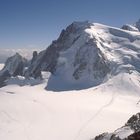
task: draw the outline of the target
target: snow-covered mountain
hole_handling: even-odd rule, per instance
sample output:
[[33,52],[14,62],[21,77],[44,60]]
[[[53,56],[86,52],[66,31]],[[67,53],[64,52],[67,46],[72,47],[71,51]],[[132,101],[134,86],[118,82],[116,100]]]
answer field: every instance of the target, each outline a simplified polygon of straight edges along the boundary
[[109,78],[120,73],[139,73],[140,69],[140,32],[133,32],[125,30],[96,23],[91,23],[87,22],[74,22],[64,30],[61,33],[59,37],[56,41],[53,41],[51,45],[45,50],[41,52],[33,63],[29,68],[27,75],[35,77],[40,74],[41,74],[41,70],[50,71],[52,75],[49,80],[47,87],[48,90],[66,90],[86,88],[98,85],[104,82]]

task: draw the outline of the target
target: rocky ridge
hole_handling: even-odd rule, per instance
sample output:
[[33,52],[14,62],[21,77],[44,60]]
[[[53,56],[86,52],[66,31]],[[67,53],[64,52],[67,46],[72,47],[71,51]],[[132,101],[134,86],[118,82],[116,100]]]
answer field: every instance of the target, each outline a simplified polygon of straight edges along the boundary
[[118,129],[112,133],[104,133],[94,138],[93,140],[139,140],[140,138],[140,113],[136,113],[138,114],[132,116],[127,122],[124,126]]

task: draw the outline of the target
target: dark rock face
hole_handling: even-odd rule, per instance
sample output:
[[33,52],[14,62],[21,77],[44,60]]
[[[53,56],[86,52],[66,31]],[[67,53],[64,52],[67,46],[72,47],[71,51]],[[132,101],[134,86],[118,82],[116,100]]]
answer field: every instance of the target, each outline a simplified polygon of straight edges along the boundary
[[[109,133],[104,133],[100,135],[95,137],[95,140],[103,140],[107,135],[108,137]],[[110,135],[110,137],[111,137],[111,136]]]
[[130,118],[126,124],[126,126],[130,126],[132,130],[133,129],[135,132],[139,132],[140,130],[140,113],[139,113],[135,115],[134,115]]
[[[100,135],[95,137],[93,140],[140,140],[140,113],[136,113],[138,114],[132,116],[127,122],[124,126],[118,129],[112,133],[104,133]],[[125,133],[125,132],[127,129],[129,133],[127,134],[125,138],[120,138],[119,133],[117,132]],[[131,134],[129,130],[133,130],[131,132]]]
[[[27,70],[25,70],[24,75],[26,78],[31,77],[32,77],[36,78],[41,76],[41,71],[39,65],[38,66],[36,62],[39,56],[36,50],[35,52],[34,50],[32,58],[30,62],[30,64]],[[33,65],[37,65],[38,69],[39,70],[35,70],[31,69],[35,66]]]
[[110,138],[110,140],[123,140],[120,138],[118,138],[120,137],[113,134]]
[[127,136],[129,137],[124,140],[140,140],[140,131],[138,132],[131,134],[133,135]]
[[13,56],[8,58],[3,69],[0,71],[0,87],[5,86],[5,81],[12,76],[23,75],[23,73],[24,69],[27,64],[27,60],[17,53]]
[[57,63],[57,59],[59,55],[58,52],[54,46],[51,47],[51,45],[48,49],[47,47],[47,50],[45,50],[39,53],[35,61],[33,61],[31,65],[29,67],[25,75],[26,75],[26,77],[30,76],[35,78],[40,77],[41,77],[41,71],[50,71],[52,74],[55,70],[55,68]]
[[10,78],[11,75],[9,74],[8,70],[6,70],[1,72],[0,73],[0,87],[6,86],[5,85],[5,83],[8,78]]
[[[82,73],[82,71],[86,70],[89,64],[89,61],[92,68],[90,70],[92,73],[93,71],[93,77],[96,79],[103,77],[105,77],[108,72],[110,71],[109,67],[109,63],[106,62],[106,59],[104,55],[98,47],[96,41],[96,39],[90,39],[85,45],[80,47],[80,48],[77,52],[75,57],[74,66],[76,68],[73,74],[73,75],[75,79],[79,79]],[[92,58],[94,59],[92,59],[90,63],[90,60]]]
[[134,26],[127,24],[125,25],[124,26],[123,24],[122,29],[130,31],[139,31],[138,28],[137,28]]
[[38,55],[37,51],[34,51],[33,54],[32,61],[31,59],[31,64],[33,64],[36,60]]
[[[54,73],[56,70],[57,63],[60,51],[64,51],[71,47],[71,46],[80,36],[81,31],[77,25],[78,23],[75,22],[66,28],[66,30],[62,30],[62,31],[58,39],[52,42],[52,44],[45,50],[39,53],[39,54],[36,59],[29,68],[27,74],[27,75],[31,76],[36,77],[40,76],[41,72],[41,70],[46,71],[50,71],[48,72]],[[83,25],[83,26],[81,25],[83,29],[87,27]]]
[[120,137],[115,135],[115,134],[104,133],[100,135],[95,137],[96,138],[92,140],[121,140],[123,139],[119,138]]
[[135,31],[139,32],[140,30],[140,18],[136,23],[132,25],[128,24],[123,25],[121,28],[122,29],[130,31]]

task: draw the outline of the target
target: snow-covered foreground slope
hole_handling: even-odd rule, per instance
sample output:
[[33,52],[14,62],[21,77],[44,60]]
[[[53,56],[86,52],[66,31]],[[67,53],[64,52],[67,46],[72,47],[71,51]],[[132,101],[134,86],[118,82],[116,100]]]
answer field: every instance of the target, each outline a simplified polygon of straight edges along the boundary
[[140,95],[139,93],[140,89],[140,83],[139,81],[140,77],[138,73],[132,73],[130,74],[120,74],[111,79],[106,83],[96,87],[84,90],[61,92],[54,92],[43,90],[46,85],[46,81],[45,83],[34,86],[24,86],[20,87],[16,85],[9,85],[0,89],[0,139],[5,140],[57,140],[88,140],[104,132],[111,132],[124,125],[125,122],[134,114],[140,111],[140,103],[139,105]]

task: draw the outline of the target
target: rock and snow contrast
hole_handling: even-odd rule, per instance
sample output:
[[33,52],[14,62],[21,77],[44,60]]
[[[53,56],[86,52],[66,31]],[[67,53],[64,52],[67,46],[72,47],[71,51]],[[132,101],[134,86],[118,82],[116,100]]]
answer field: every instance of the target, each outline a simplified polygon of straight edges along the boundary
[[27,60],[20,55],[20,54],[17,53],[13,56],[8,58],[6,62],[5,61],[5,65],[3,69],[1,70],[4,71],[8,71],[11,76],[23,75],[24,68],[27,66]]
[[4,67],[3,68],[0,72],[0,86],[2,86],[6,84],[6,79],[7,81],[10,77],[11,79],[11,76],[15,76],[13,77],[20,75],[22,76],[24,71],[24,67],[25,68],[27,64],[27,60],[17,53],[13,56],[11,57],[9,57],[5,63]]
[[122,29],[130,31],[139,31],[139,29],[132,25],[126,24],[122,26]]
[[139,140],[140,138],[140,113],[137,114],[132,116],[127,122],[124,126],[118,129],[112,133],[104,133],[100,135],[95,137],[96,138],[92,140]]
[[35,77],[41,75],[41,70],[50,71],[52,74],[48,82],[47,89],[57,91],[70,90],[87,88],[98,85],[108,80],[108,78],[113,77],[118,74],[126,73],[139,74],[140,68],[140,45],[139,47],[140,41],[140,32],[132,32],[99,24],[95,23],[94,24],[87,22],[74,22],[64,30],[61,33],[58,39],[51,44],[47,49],[41,52],[33,63],[33,64],[29,66],[29,70],[27,71],[28,75]]
[[[29,61],[27,65],[25,59],[17,54],[9,59],[0,73],[1,75],[0,81],[2,88],[0,88],[0,139],[5,140],[20,140],[41,140],[45,139],[54,140],[89,140],[105,132],[111,135],[113,131],[123,126],[130,117],[140,111],[140,32],[138,31],[125,30],[96,23],[91,23],[87,22],[74,22],[62,31],[58,39],[52,42],[52,44],[45,50],[39,53],[35,52],[33,54],[33,58]],[[127,130],[128,126],[124,126],[124,133],[132,132],[134,130]],[[21,62],[23,65],[20,67]]]
[[128,24],[123,25],[122,28],[122,29],[130,31],[140,31],[140,18],[137,22],[132,25]]

